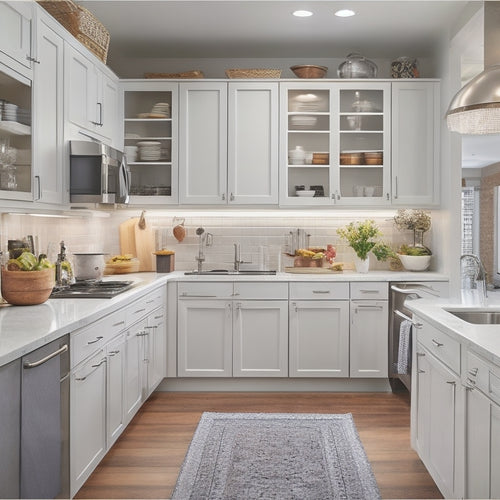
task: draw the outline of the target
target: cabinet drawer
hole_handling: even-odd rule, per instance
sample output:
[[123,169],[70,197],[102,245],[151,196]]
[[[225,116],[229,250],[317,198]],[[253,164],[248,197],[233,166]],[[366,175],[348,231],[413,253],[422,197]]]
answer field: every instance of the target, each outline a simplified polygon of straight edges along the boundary
[[322,282],[318,281],[319,282],[310,282],[290,283],[290,287],[289,291],[290,295],[290,299],[294,300],[307,299],[321,300],[336,299],[349,299],[349,283],[345,282],[345,283]]
[[100,320],[85,328],[72,333],[70,339],[71,367],[75,366],[99,349],[103,348],[115,335],[126,328],[123,311],[119,311]]
[[417,330],[418,340],[431,352],[440,360],[454,371],[460,374],[460,343],[441,331],[433,327],[427,323],[423,323],[423,327]]
[[500,404],[500,367],[494,365],[483,359],[474,353],[467,351],[466,362],[467,364],[465,374],[466,380],[466,384],[475,386],[485,394],[496,402]]
[[251,282],[234,282],[234,296],[240,299],[253,299],[257,300],[274,299],[288,299],[288,283],[284,282],[265,282],[259,283]]
[[388,283],[384,282],[350,282],[350,295],[351,299],[359,300],[360,299],[388,299]]
[[233,295],[233,282],[182,282],[178,284],[178,299],[187,299],[191,298],[198,299],[208,298],[206,299],[223,298],[231,298]]
[[166,305],[166,300],[163,288],[160,288],[135,301],[135,302],[126,309],[127,326],[129,326],[147,315],[155,309],[163,305]]

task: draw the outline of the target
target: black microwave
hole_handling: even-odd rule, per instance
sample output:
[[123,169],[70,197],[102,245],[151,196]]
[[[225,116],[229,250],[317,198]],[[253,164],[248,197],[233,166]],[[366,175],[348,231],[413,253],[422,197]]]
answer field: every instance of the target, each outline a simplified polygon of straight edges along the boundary
[[70,141],[70,202],[114,204],[115,203],[126,204],[129,200],[129,174],[124,153],[103,143],[86,141]]

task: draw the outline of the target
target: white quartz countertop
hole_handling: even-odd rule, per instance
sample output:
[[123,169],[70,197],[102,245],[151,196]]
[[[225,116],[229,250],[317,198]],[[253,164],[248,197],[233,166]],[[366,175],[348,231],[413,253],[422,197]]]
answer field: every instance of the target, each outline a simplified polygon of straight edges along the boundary
[[22,306],[0,305],[0,366],[18,358],[64,335],[87,325],[121,307],[126,305],[145,293],[156,285],[172,281],[191,281],[210,282],[225,281],[284,282],[317,281],[424,281],[444,281],[448,278],[442,274],[431,272],[414,273],[410,272],[373,271],[365,274],[350,271],[328,274],[304,274],[278,273],[274,275],[212,275],[208,276],[186,275],[182,270],[167,274],[141,273],[105,277],[111,280],[134,280],[137,284],[133,288],[111,299],[58,298],[49,300],[42,304],[34,306]]
[[[99,299],[69,298],[49,299],[43,304],[31,306],[14,306],[7,304],[0,305],[0,366],[18,358],[70,332],[85,326],[93,322],[115,310],[131,302],[159,284],[166,282],[165,275],[153,273],[140,273],[133,275],[121,275],[120,280],[132,280],[137,283],[130,289],[111,299]],[[109,279],[116,280],[117,276],[110,276]]]
[[474,306],[465,304],[459,299],[450,299],[446,298],[434,300],[426,299],[408,300],[404,303],[413,313],[427,321],[432,325],[464,344],[495,364],[500,365],[500,325],[471,324],[453,315],[448,310],[500,311],[500,291],[489,291],[485,306]]

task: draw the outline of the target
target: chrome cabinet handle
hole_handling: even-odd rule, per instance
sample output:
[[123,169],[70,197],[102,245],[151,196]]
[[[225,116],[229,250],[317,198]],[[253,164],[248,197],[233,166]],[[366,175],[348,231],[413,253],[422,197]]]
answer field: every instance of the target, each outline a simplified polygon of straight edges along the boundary
[[437,347],[441,347],[445,344],[439,342],[434,339],[432,339],[432,343]]
[[65,343],[62,347],[41,359],[37,361],[33,362],[27,362],[29,361],[24,362],[23,367],[27,369],[29,369],[37,367],[41,365],[51,359],[67,351],[69,346]]
[[398,310],[394,310],[394,313],[399,316],[406,320],[410,321],[415,328],[420,329],[424,326],[422,325],[424,324],[416,322],[411,318]]
[[37,201],[41,199],[41,179],[39,175],[35,175],[34,177],[37,181],[37,197],[35,201]]
[[149,332],[144,331],[142,332],[136,333],[136,336],[148,336],[149,334]]
[[315,294],[330,294],[330,290],[313,290],[312,293]]
[[135,313],[132,314],[136,314],[146,311],[146,309],[144,308],[140,309],[133,312]]
[[111,326],[116,327],[122,325],[126,324],[125,323],[125,321],[122,321],[115,323]]
[[233,193],[230,193],[230,201],[234,201],[235,197]]
[[222,200],[225,201],[225,195],[223,192],[222,196]]
[[99,336],[93,341],[88,341],[87,344],[89,345],[94,344],[98,342],[103,339],[103,336]]
[[101,365],[107,361],[105,357],[102,361],[95,365],[92,365],[93,370],[91,371],[86,375],[82,377],[75,377],[75,381],[83,381],[85,380],[97,370]]
[[478,368],[473,368],[467,372],[472,376],[477,376],[478,370]]
[[456,382],[454,381],[446,381],[447,384],[451,385],[456,386]]
[[395,176],[395,191],[394,198],[397,199],[398,197],[398,176]]

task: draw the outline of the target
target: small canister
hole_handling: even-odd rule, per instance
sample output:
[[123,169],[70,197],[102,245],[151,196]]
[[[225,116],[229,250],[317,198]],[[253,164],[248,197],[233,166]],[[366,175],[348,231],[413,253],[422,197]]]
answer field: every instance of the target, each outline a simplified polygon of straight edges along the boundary
[[398,58],[391,63],[391,74],[392,78],[418,78],[419,76],[418,62],[416,58],[413,58],[404,56]]

